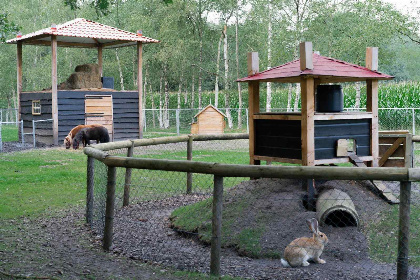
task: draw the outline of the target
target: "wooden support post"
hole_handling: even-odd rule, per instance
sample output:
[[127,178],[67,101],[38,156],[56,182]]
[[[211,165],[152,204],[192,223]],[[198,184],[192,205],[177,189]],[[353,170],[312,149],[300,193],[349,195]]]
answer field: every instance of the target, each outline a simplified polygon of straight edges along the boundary
[[[249,105],[248,117],[249,129],[249,145],[250,165],[260,165],[260,160],[254,160],[255,150],[255,137],[254,114],[259,113],[259,81],[253,81],[248,83]],[[248,71],[248,75],[254,75],[259,72],[259,58],[257,52],[251,52],[247,54]]]
[[260,99],[259,92],[259,82],[249,82],[248,84],[249,102],[249,114],[248,119],[249,117],[249,149],[250,161],[250,165],[260,165],[260,160],[256,160],[254,159],[255,151],[255,141],[256,137],[255,132],[255,127],[254,114],[259,113],[259,97]]
[[369,70],[377,71],[378,69],[378,48],[376,47],[368,47],[366,50],[366,68],[371,69]]
[[112,245],[113,231],[114,208],[115,206],[115,196],[116,174],[116,167],[108,166],[107,183],[106,202],[105,221],[103,241],[103,249],[108,251]]
[[409,266],[408,262],[409,250],[409,243],[410,221],[410,210],[411,188],[411,182],[400,182],[400,190],[399,221],[398,244],[397,270],[397,280],[404,280],[408,279],[408,274]]
[[52,85],[52,109],[53,129],[53,143],[54,145],[58,145],[58,118],[57,85],[57,37],[54,35],[51,36],[52,59],[52,81],[51,79]]
[[300,50],[300,70],[313,69],[313,59],[312,42],[301,42],[299,46]]
[[143,100],[142,102],[143,96],[143,92],[142,71],[142,44],[141,42],[137,42],[137,64],[138,68],[137,75],[138,95],[139,104],[138,102],[139,110],[139,139],[143,139]]
[[366,103],[367,112],[372,112],[371,135],[371,145],[370,150],[373,160],[370,165],[372,167],[378,167],[379,151],[379,130],[378,125],[379,127],[378,120],[378,80],[366,80],[367,92],[367,105]]
[[[187,148],[187,159],[188,161],[192,161],[192,159],[193,153],[192,155],[193,147],[193,137],[192,135],[188,135]],[[187,188],[186,193],[189,194],[192,192],[192,183],[193,181],[192,174],[191,172],[187,172]]]
[[100,74],[101,77],[103,77],[103,48],[101,44],[98,47],[98,62]]
[[87,186],[86,207],[86,221],[88,224],[92,224],[93,218],[94,195],[94,165],[95,159],[92,157],[88,156],[87,161]]
[[220,264],[221,242],[222,218],[223,194],[223,177],[214,176],[213,204],[212,213],[212,226],[211,249],[211,253],[210,274],[216,276],[220,276]]
[[18,42],[17,43],[17,97],[18,115],[18,119],[15,121],[17,122],[21,120],[21,112],[20,97],[22,90],[22,42],[20,41]]
[[315,159],[314,132],[314,111],[315,101],[314,80],[311,76],[307,78],[302,78],[301,83],[301,120],[302,154],[302,165],[307,166],[313,166]]
[[408,168],[413,168],[414,166],[414,154],[413,135],[411,134],[407,134],[405,140],[405,145],[404,143],[405,149],[405,167]]
[[[125,181],[124,188],[123,205],[124,207],[129,205],[130,197],[131,180],[132,168],[126,168]],[[131,157],[133,156],[134,146],[134,141],[132,141],[132,145],[127,150],[127,157]]]
[[[314,166],[315,160],[314,128],[314,119],[315,97],[315,82],[313,78],[309,77],[310,78],[303,78],[301,82],[301,126],[302,148],[302,165],[307,166]],[[307,191],[308,195],[308,209],[312,210],[315,204],[315,189],[314,180],[309,179],[304,181],[303,188]]]

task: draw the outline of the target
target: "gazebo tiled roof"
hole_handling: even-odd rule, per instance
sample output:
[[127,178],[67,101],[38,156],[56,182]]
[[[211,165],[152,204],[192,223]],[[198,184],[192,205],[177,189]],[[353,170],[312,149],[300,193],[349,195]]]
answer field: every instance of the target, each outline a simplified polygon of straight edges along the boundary
[[300,68],[300,59],[272,68],[238,80],[238,82],[246,82],[253,81],[268,82],[272,81],[283,82],[298,82],[302,76],[313,76],[322,80],[325,82],[335,82],[360,81],[369,79],[384,80],[392,79],[395,77],[357,65],[336,59],[322,56],[315,53],[313,55],[313,69],[306,69],[302,71]]
[[62,24],[57,25],[55,29],[50,27],[12,39],[7,41],[7,43],[14,44],[18,42],[22,42],[22,44],[35,45],[51,45],[51,35],[56,35],[59,46],[70,47],[97,47],[101,45],[105,48],[113,48],[134,45],[138,42],[147,43],[158,43],[158,40],[143,36],[106,25],[82,18],[78,18]]

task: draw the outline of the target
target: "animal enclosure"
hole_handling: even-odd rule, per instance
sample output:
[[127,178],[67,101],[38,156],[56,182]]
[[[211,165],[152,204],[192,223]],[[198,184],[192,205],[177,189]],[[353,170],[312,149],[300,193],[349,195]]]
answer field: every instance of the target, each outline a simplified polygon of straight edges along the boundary
[[[126,256],[144,261],[159,262],[182,269],[244,277],[277,279],[286,275],[301,278],[311,275],[315,269],[322,279],[350,279],[357,272],[357,276],[372,280],[382,276],[403,279],[404,267],[409,269],[408,279],[416,279],[420,275],[419,264],[415,256],[418,249],[412,248],[410,261],[404,264],[402,255],[405,251],[401,237],[398,232],[398,222],[403,223],[406,231],[409,222],[406,215],[398,217],[398,209],[404,214],[408,206],[418,207],[418,196],[414,192],[409,203],[410,185],[406,180],[418,180],[415,169],[381,168],[316,167],[280,166],[247,166],[247,144],[246,135],[232,136],[227,134],[216,136],[185,136],[128,141],[98,145],[84,150],[89,156],[88,178],[90,186],[88,196],[87,217],[95,232],[103,236],[103,246]],[[322,256],[326,264],[312,264],[306,269],[282,270],[279,260],[287,244],[297,237],[310,236],[304,219],[316,217],[317,213],[306,209],[302,200],[305,191],[299,191],[305,178],[315,178],[324,191],[335,189],[346,192],[353,202],[359,217],[359,225],[342,227],[330,222],[320,228],[330,239]],[[403,181],[404,183],[388,185],[401,201],[399,205],[388,204],[369,188],[369,180]],[[245,265],[240,254],[250,258]],[[343,198],[329,197],[328,201]],[[249,181],[249,177],[262,179]],[[168,218],[172,228],[167,227]],[[338,216],[336,221],[345,218]]]

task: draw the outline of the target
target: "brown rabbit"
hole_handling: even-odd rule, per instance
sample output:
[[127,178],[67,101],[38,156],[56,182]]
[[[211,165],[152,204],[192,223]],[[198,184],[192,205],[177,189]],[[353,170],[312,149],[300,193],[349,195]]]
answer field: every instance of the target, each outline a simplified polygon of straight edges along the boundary
[[284,259],[281,259],[281,262],[284,267],[308,266],[309,264],[308,260],[312,260],[318,263],[322,264],[326,263],[325,260],[321,259],[320,256],[322,254],[324,247],[328,242],[327,236],[323,233],[319,231],[318,226],[318,221],[314,218],[306,221],[310,229],[313,233],[313,238],[305,237],[298,238],[294,240],[285,248],[284,255]]

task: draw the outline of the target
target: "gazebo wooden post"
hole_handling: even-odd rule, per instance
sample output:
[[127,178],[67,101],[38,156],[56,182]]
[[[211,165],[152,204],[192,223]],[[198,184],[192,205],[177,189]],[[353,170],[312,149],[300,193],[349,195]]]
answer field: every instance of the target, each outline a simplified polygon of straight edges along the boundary
[[138,102],[139,110],[139,139],[143,139],[143,128],[142,124],[143,120],[143,104],[142,100],[143,96],[143,89],[142,84],[143,86],[142,79],[142,44],[141,42],[137,42],[137,53],[138,67],[137,76],[138,94],[139,104]]
[[[315,102],[315,81],[313,77],[309,76],[310,77],[302,77],[300,82],[301,86],[301,117],[302,163],[303,166],[314,166],[315,162],[314,124]],[[312,52],[312,42],[302,42],[300,45],[300,68],[302,71],[308,69],[313,69]],[[304,181],[303,187],[308,193],[308,206],[310,210],[314,205],[315,194],[314,179],[309,179]]]
[[[20,97],[22,90],[22,42],[20,41],[18,42],[17,43],[17,96],[18,116],[18,121],[22,120],[21,119],[21,114]],[[22,133],[22,138],[23,136],[23,130]]]
[[57,91],[57,37],[54,35],[51,36],[52,59],[52,77],[51,75],[52,81],[52,109],[53,129],[53,143],[54,145],[58,145],[58,112]]
[[[378,80],[367,80],[366,82],[367,98],[366,111],[372,113],[371,134],[371,146],[370,151],[373,159],[370,166],[374,167],[378,166],[379,155],[379,151],[378,116]],[[378,70],[378,47],[368,47],[366,51],[366,67],[371,70],[376,71]]]
[[[260,112],[259,105],[259,101],[260,97],[259,92],[259,81],[252,81],[248,83],[249,105],[249,113],[248,117],[249,121],[249,145],[250,165],[260,165],[260,160],[254,160],[255,148],[255,137],[254,120],[253,115]],[[250,52],[247,57],[248,63],[248,76],[253,75],[259,72],[259,58],[257,52]]]
[[103,48],[101,44],[99,44],[98,47],[98,62],[100,74],[101,77],[103,77]]

